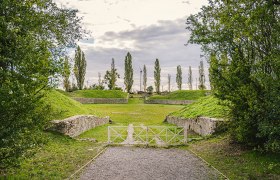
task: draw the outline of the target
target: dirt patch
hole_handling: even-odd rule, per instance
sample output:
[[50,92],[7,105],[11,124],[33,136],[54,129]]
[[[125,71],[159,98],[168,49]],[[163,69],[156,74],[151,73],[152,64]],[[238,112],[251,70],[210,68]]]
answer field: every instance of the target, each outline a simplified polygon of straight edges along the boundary
[[199,159],[187,151],[175,149],[160,149],[148,148],[126,147],[111,147],[93,162],[81,175],[80,179],[84,180],[93,179],[116,179],[114,180],[123,179],[130,179],[137,180],[141,179],[145,180],[154,179],[180,179],[199,180],[218,179],[219,177],[216,171],[210,168],[206,165]]

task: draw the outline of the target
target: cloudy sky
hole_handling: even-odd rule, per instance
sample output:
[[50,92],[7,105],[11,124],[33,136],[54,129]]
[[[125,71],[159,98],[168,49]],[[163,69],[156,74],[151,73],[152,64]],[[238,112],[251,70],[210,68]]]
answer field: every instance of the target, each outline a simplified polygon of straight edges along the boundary
[[[140,78],[140,70],[145,63],[148,73],[148,85],[154,85],[153,74],[155,58],[159,59],[162,71],[161,76],[163,89],[167,91],[167,75],[171,73],[172,81],[172,89],[176,91],[176,69],[177,65],[181,65],[183,70],[183,89],[187,89],[187,73],[188,65],[192,67],[194,79],[193,86],[196,86],[196,78],[198,78],[198,68],[200,60],[204,60],[206,70],[208,66],[204,59],[199,58],[202,53],[199,46],[195,45],[191,45],[185,46],[189,37],[189,32],[185,29],[187,16],[198,12],[202,6],[207,4],[207,0],[110,0],[56,0],[57,3],[68,8],[79,9],[78,15],[83,17],[83,24],[85,28],[91,32],[91,36],[87,39],[82,40],[78,43],[86,55],[87,65],[86,84],[98,83],[98,71],[104,76],[106,70],[110,69],[111,59],[115,59],[116,66],[121,77],[118,81],[118,86],[123,87],[124,65],[124,58],[128,51],[132,54],[134,71],[134,83],[133,90],[139,90]],[[74,57],[73,50],[70,56]],[[209,89],[208,78],[207,77],[207,85]]]

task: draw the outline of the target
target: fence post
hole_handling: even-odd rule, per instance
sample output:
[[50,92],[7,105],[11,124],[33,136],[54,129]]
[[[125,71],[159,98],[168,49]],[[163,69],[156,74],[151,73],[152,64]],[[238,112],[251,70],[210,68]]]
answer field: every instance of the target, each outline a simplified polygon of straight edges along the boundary
[[184,143],[187,144],[187,135],[188,127],[185,123],[184,128]]
[[108,126],[108,144],[112,143],[110,141],[111,132],[110,134],[110,126]]

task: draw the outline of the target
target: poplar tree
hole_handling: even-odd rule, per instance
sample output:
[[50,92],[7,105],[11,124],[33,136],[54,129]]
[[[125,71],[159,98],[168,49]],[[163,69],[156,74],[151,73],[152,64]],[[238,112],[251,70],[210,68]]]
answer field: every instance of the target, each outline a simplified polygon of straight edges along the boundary
[[63,76],[63,84],[65,91],[69,92],[71,88],[70,82],[69,78],[71,73],[70,66],[70,65],[67,55],[64,60],[63,69],[62,78]]
[[189,90],[190,90],[194,89],[192,87],[193,78],[192,77],[192,70],[191,66],[189,66],[188,77],[188,82]]
[[144,90],[146,93],[147,83],[147,72],[146,65],[144,65],[143,72],[143,82]]
[[178,65],[177,68],[176,80],[178,89],[181,90],[182,88],[182,70],[180,65]]
[[83,89],[85,77],[86,72],[86,68],[87,64],[85,58],[84,52],[81,50],[80,46],[78,46],[75,52],[75,56],[74,61],[75,59],[74,69],[74,73],[76,78],[78,89],[81,90]]
[[206,89],[205,83],[205,79],[204,68],[203,61],[200,61],[199,70],[199,83],[198,87],[201,91],[202,90]]
[[104,77],[105,83],[109,86],[107,87],[111,90],[114,90],[116,87],[116,82],[119,77],[120,77],[118,73],[117,72],[117,68],[116,70],[115,65],[114,58],[112,58],[111,68],[110,72],[109,70],[107,70],[105,75]]
[[132,61],[132,57],[130,53],[128,52],[125,58],[125,67],[124,80],[125,88],[128,94],[129,93],[131,92],[131,90],[134,80],[133,79],[133,72]]
[[154,81],[157,94],[161,93],[160,92],[160,85],[161,81],[160,83],[161,74],[161,70],[160,66],[159,61],[160,60],[156,59],[154,69]]
[[171,87],[171,76],[172,75],[168,74],[168,90],[170,93],[171,89],[170,91]]

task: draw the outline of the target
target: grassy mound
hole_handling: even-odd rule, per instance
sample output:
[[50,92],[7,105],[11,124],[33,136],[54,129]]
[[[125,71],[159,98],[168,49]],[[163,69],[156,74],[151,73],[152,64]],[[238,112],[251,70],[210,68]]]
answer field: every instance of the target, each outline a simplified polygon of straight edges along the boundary
[[88,110],[80,103],[68,97],[56,90],[53,90],[49,91],[44,99],[44,101],[48,104],[50,104],[52,112],[54,113],[53,118],[54,119],[63,119],[74,115],[83,114],[89,114]]
[[123,92],[119,90],[79,90],[77,91],[76,91],[68,93],[64,92],[65,95],[72,97],[92,98],[127,98],[127,93]]
[[182,109],[171,114],[171,115],[179,117],[190,118],[194,118],[199,116],[203,116],[217,118],[227,118],[229,110],[226,106],[221,105],[220,101],[216,98],[212,96],[207,96],[199,99],[198,101],[186,106],[186,107]]
[[200,97],[204,97],[207,91],[195,90],[178,90],[180,91],[175,91],[170,93],[166,95],[155,95],[149,98],[150,99],[162,99],[179,100],[196,100],[200,98]]

